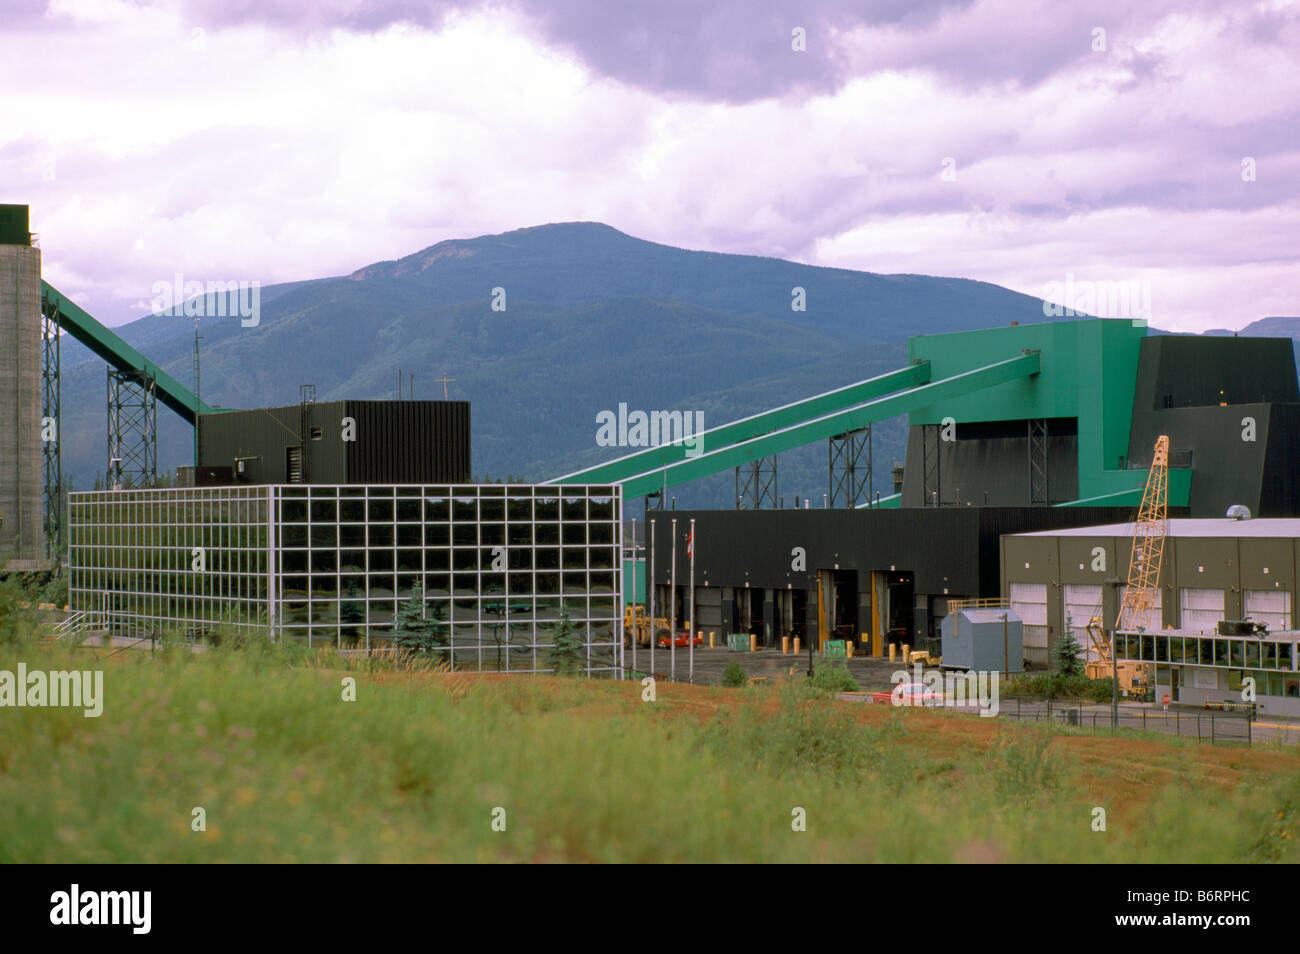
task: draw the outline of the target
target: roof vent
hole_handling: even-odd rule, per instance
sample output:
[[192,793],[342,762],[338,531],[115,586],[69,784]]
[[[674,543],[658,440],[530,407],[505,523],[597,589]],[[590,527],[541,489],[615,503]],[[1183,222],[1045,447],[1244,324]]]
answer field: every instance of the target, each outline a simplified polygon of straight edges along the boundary
[[1245,505],[1235,504],[1228,508],[1226,515],[1227,518],[1237,520],[1247,520],[1251,519],[1251,514],[1249,510]]

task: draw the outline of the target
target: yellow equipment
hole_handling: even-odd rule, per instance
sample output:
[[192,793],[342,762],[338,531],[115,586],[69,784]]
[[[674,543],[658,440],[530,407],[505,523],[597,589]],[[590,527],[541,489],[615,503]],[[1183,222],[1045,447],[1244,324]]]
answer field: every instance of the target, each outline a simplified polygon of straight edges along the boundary
[[[635,635],[636,645],[641,646],[650,646],[651,640],[649,621],[645,608],[639,604],[625,606],[624,621],[624,637],[625,641]],[[671,630],[666,617],[655,617],[654,626],[656,640],[669,638]]]
[[[1159,597],[1159,581],[1167,528],[1168,467],[1169,438],[1162,434],[1156,441],[1152,463],[1135,523],[1127,581],[1114,629],[1120,632],[1132,632],[1146,628],[1154,603]],[[1097,660],[1086,665],[1087,674],[1093,678],[1105,678],[1112,674],[1111,648],[1100,627],[1101,620],[1094,616],[1087,628]],[[1144,693],[1150,682],[1150,665],[1126,662],[1118,664],[1117,668],[1121,689],[1140,688]]]

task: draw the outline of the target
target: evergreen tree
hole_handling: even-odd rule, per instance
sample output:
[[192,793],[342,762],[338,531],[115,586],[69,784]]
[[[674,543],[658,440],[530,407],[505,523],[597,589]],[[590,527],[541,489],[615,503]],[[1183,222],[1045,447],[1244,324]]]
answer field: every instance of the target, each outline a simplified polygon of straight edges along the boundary
[[1067,627],[1056,649],[1056,662],[1058,671],[1065,676],[1076,676],[1081,674],[1083,668],[1079,657],[1083,650],[1076,638],[1072,629]]
[[359,599],[360,591],[354,579],[348,579],[343,590],[343,599],[340,606],[340,622],[346,626],[351,627],[354,633],[357,626],[364,623],[365,617],[365,610],[364,603]]
[[420,584],[414,584],[410,598],[402,602],[396,623],[394,640],[400,654],[406,655],[429,652],[447,645],[447,625],[445,621],[445,612],[440,602],[426,605]]
[[585,663],[585,643],[571,620],[567,607],[562,607],[560,618],[554,629],[552,643],[547,655],[547,664],[558,675],[573,675],[581,672]]

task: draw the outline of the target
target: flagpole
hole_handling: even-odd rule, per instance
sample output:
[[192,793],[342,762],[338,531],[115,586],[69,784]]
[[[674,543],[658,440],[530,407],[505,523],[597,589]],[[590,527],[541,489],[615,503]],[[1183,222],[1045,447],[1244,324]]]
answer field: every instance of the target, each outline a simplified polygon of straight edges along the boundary
[[671,522],[672,536],[670,584],[670,605],[669,628],[670,652],[670,679],[675,682],[675,638],[676,616],[676,580],[675,576],[676,568],[676,535],[677,519],[673,518]]
[[694,564],[695,559],[694,550],[694,517],[690,521],[690,531],[688,549],[690,564],[690,589],[689,594],[690,602],[688,644],[689,650],[689,670],[688,681],[693,683],[693,651],[696,630],[695,603]]
[[647,519],[650,528],[649,551],[649,565],[650,573],[647,583],[648,615],[648,630],[650,642],[650,674],[653,679],[655,675],[655,646],[656,640],[655,625],[655,583],[654,579],[655,531],[656,523],[650,520],[647,512]]
[[633,572],[632,576],[631,589],[632,622],[631,632],[632,652],[632,670],[634,676],[636,671],[637,651],[636,626],[636,609],[638,605],[636,598],[638,552],[637,543],[637,520],[632,517],[632,566]]

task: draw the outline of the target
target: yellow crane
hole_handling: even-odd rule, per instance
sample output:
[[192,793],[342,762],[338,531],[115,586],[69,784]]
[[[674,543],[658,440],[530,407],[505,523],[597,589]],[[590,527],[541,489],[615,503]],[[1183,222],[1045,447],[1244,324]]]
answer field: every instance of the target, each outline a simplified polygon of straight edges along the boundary
[[[1161,434],[1157,439],[1133,533],[1127,582],[1114,626],[1116,632],[1130,632],[1147,628],[1155,601],[1159,599],[1159,582],[1167,529],[1168,475],[1169,437]],[[1087,664],[1088,675],[1093,678],[1104,678],[1112,674],[1111,646],[1100,627],[1101,619],[1094,616],[1087,627],[1097,660]],[[1138,663],[1127,662],[1117,665],[1121,687],[1145,689],[1149,683],[1149,666]]]

